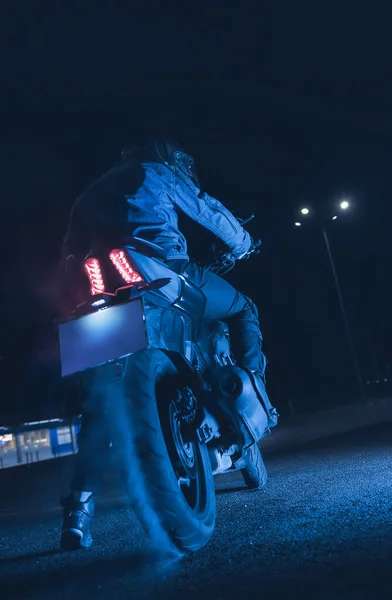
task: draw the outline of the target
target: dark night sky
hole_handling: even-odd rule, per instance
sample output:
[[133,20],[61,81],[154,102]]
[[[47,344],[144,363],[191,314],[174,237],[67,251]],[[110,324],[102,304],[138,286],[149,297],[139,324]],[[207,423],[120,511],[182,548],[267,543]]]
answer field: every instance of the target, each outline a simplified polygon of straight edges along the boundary
[[[294,209],[304,203],[317,209],[349,193],[353,204],[352,213],[331,228],[330,237],[363,374],[375,378],[374,358],[383,372],[391,363],[392,303],[389,181],[392,127],[392,88],[388,18],[369,5],[366,12],[353,3],[270,2],[268,7],[260,8],[260,2],[227,3],[220,0],[192,2],[52,2],[14,3],[3,19],[0,109],[3,119],[1,138],[3,189],[1,204],[2,318],[1,333],[2,413],[30,408],[33,414],[45,416],[51,401],[51,335],[47,325],[54,268],[71,203],[83,187],[116,161],[124,143],[145,128],[169,131],[195,154],[206,190],[231,207],[250,206],[258,216],[249,229],[265,243],[260,257],[236,269],[230,279],[257,301],[270,365],[270,387],[283,407],[290,396],[318,404],[356,393],[348,348],[322,239],[315,230],[293,230]],[[199,254],[198,231],[193,225],[189,231],[192,249]]]

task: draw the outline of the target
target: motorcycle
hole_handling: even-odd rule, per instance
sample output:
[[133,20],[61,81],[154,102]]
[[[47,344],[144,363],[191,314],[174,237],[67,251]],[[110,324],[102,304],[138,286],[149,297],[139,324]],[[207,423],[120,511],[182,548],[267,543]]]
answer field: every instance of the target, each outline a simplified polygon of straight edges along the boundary
[[[249,374],[237,366],[231,350],[229,329],[225,323],[204,320],[205,296],[185,275],[174,272],[164,263],[161,248],[134,235],[124,247],[95,248],[83,261],[83,275],[89,288],[84,300],[74,309],[71,316],[59,324],[60,352],[62,377],[81,377],[90,402],[106,400],[106,411],[131,506],[150,537],[168,550],[181,553],[195,551],[204,546],[213,534],[216,510],[214,475],[240,470],[247,486],[254,489],[265,485],[266,473],[258,445],[260,439],[269,434],[268,408],[261,403]],[[235,261],[230,254],[221,252],[217,260],[206,268],[222,276],[233,268]],[[243,226],[253,218],[253,214],[246,219],[239,220]],[[258,242],[248,254],[258,253]]]

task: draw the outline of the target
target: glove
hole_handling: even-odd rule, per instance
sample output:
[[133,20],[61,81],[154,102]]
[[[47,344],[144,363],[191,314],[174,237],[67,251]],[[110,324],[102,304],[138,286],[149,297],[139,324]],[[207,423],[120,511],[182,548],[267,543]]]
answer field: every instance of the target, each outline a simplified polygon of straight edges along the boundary
[[260,246],[262,245],[262,241],[259,239],[260,240],[255,240],[251,239],[251,245],[248,251],[244,257],[245,259],[249,259],[253,254],[259,254],[260,252]]
[[252,254],[259,254],[260,250],[259,248],[262,244],[261,240],[256,240],[256,241],[251,238],[251,243],[247,251],[243,253],[240,255],[235,255],[235,253],[231,253],[233,257],[237,260],[248,259],[250,258]]

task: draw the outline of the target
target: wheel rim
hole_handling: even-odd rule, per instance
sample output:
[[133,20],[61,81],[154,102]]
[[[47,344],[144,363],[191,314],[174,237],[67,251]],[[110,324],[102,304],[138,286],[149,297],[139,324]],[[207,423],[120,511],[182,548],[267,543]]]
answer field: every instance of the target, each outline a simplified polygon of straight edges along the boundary
[[181,428],[182,423],[178,412],[175,408],[173,403],[171,403],[169,409],[169,416],[174,445],[179,459],[183,468],[189,477],[194,479],[196,475],[196,459],[194,445],[192,442],[185,442],[182,435]]
[[173,400],[166,408],[166,422],[168,426],[163,427],[163,431],[167,448],[173,469],[180,491],[189,507],[198,519],[202,520],[203,516],[206,512],[207,508],[207,493],[205,467],[205,460],[203,460],[203,450],[198,442],[192,441],[184,441],[183,432],[185,423],[181,416],[176,404]]

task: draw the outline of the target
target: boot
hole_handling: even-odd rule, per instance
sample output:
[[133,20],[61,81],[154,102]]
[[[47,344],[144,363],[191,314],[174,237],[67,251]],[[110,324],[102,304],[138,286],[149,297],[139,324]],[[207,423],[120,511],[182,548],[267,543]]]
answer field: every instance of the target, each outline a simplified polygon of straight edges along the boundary
[[83,548],[89,548],[92,544],[92,538],[90,528],[95,509],[95,502],[92,493],[85,499],[86,492],[73,492],[68,497],[60,499],[63,507],[63,518],[61,540],[61,548],[65,550],[71,550]]

